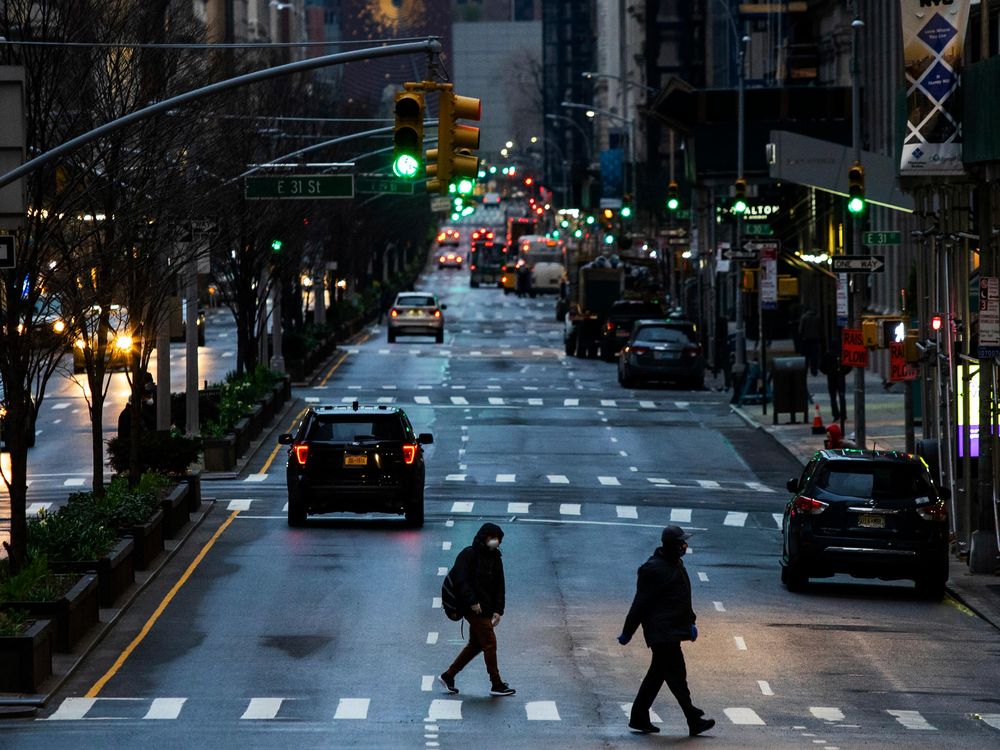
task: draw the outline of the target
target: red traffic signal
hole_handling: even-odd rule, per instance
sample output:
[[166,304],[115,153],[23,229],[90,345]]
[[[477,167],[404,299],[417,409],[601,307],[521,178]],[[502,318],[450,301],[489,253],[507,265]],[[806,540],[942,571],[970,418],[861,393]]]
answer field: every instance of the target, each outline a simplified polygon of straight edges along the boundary
[[930,323],[932,331],[939,332],[941,329],[943,324],[942,315],[934,315],[931,319],[931,323]]

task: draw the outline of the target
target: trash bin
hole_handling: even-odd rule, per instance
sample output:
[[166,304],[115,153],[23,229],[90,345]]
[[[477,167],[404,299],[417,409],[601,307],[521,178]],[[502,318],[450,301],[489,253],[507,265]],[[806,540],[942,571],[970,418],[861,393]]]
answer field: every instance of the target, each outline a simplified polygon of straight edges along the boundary
[[791,415],[791,423],[796,423],[796,413],[801,411],[803,415],[803,422],[808,424],[808,406],[809,396],[806,377],[806,357],[783,357],[773,359],[771,370],[773,401],[773,423],[777,424],[779,413],[787,413]]

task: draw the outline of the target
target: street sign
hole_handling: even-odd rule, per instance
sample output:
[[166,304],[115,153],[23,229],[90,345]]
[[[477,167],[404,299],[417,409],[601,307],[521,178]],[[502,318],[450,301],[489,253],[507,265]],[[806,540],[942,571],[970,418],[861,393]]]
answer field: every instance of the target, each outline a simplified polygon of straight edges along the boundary
[[15,239],[13,235],[0,235],[0,269],[10,269],[15,267]]
[[875,246],[901,245],[902,231],[867,231],[863,233],[863,244]]
[[196,236],[213,236],[219,234],[218,222],[214,219],[194,219],[190,221],[192,234]]
[[452,205],[452,199],[446,196],[432,196],[431,198],[430,205],[431,211],[435,213],[441,213],[450,212]]
[[341,199],[354,197],[354,175],[288,175],[286,176],[253,176],[245,178],[245,199]]
[[868,351],[864,344],[863,335],[861,329],[854,329],[844,328],[842,331],[842,340],[841,365],[848,367],[867,367],[868,359]]
[[768,251],[772,250],[777,251],[780,247],[780,241],[776,240],[760,240],[748,242],[743,245],[743,250],[757,252],[766,250]]
[[885,268],[884,256],[876,255],[871,255],[867,256],[836,256],[832,258],[832,272],[859,273],[883,273]]
[[773,235],[773,230],[770,224],[766,223],[746,223],[743,228],[743,233],[747,236],[764,236],[769,237]]
[[777,243],[766,243],[768,246],[762,248],[760,258],[760,291],[759,302],[762,310],[772,310],[777,308],[778,292],[777,266],[778,248]]
[[383,175],[355,175],[355,192],[359,194],[405,194],[412,195],[414,191],[414,181],[406,181]]
[[992,357],[1000,355],[1000,280],[996,277],[980,277],[979,309],[979,330],[978,353],[980,358]]
[[723,257],[728,260],[757,260],[758,255],[756,250],[752,250],[729,248],[722,251]]

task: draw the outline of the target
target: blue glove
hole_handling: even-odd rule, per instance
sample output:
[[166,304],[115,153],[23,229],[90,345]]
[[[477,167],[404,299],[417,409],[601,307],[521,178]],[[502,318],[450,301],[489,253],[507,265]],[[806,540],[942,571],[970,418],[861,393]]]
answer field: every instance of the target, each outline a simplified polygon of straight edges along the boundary
[[690,627],[690,640],[693,642],[697,640],[698,636],[698,629],[693,623]]
[[620,634],[617,638],[618,642],[622,645],[626,645],[629,643],[630,639],[629,637],[626,637],[624,633]]

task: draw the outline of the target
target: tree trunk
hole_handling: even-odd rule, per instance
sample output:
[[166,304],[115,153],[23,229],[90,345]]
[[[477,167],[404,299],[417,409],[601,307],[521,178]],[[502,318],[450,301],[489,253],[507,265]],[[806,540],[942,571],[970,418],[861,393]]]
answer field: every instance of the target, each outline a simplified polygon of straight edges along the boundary
[[[4,543],[10,563],[11,573],[17,572],[27,555],[26,507],[27,477],[27,434],[24,428],[26,420],[16,420],[7,441],[10,458],[10,471],[8,491],[11,509],[11,540]],[[14,406],[8,414],[8,418],[17,416],[13,411],[24,411]]]

